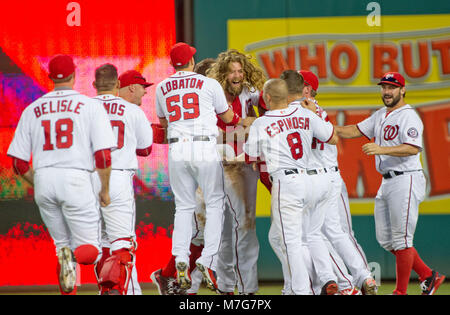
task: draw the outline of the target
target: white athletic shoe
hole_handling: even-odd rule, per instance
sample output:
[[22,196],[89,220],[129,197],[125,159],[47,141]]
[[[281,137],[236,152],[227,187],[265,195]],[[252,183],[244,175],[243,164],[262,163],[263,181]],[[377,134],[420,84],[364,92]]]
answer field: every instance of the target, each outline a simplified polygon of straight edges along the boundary
[[76,273],[76,263],[73,256],[71,249],[67,247],[64,247],[58,250],[58,259],[60,266],[59,281],[61,288],[65,293],[69,293],[73,291],[75,287],[77,278]]

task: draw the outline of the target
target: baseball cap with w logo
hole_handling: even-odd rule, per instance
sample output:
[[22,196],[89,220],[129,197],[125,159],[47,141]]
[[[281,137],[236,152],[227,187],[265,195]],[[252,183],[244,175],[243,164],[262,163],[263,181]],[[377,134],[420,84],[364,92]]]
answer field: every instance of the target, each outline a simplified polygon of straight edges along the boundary
[[383,77],[378,84],[379,85],[384,84],[382,83],[389,84],[390,84],[401,87],[405,86],[405,80],[403,76],[400,73],[396,72],[386,72]]

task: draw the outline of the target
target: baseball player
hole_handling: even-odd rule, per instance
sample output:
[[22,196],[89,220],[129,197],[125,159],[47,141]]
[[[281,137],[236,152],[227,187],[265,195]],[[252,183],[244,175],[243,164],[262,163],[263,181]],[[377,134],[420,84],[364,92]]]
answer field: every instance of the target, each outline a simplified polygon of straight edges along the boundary
[[414,270],[419,276],[423,296],[434,294],[446,277],[429,268],[421,259],[413,244],[413,238],[418,218],[418,208],[420,203],[425,197],[426,181],[423,172],[419,154],[423,146],[422,140],[423,124],[419,116],[413,108],[405,102],[406,89],[404,76],[396,72],[387,72],[380,81],[382,100],[385,106],[374,113],[368,118],[356,125],[342,126],[337,126],[336,130],[339,136],[345,138],[354,138],[364,136],[370,139],[375,138],[375,142],[370,142],[362,146],[362,151],[368,155],[375,155],[376,169],[383,177],[382,182],[375,199],[375,207],[374,211],[377,240],[384,249],[393,253],[396,258],[396,286],[393,295],[406,295],[411,271]]
[[[86,265],[93,264],[100,258],[100,214],[96,205],[96,197],[92,189],[91,176],[95,166],[99,175],[99,201],[103,207],[110,204],[109,183],[111,169],[110,149],[116,146],[112,129],[105,109],[95,101],[73,90],[75,79],[75,66],[71,57],[66,55],[58,55],[51,59],[49,65],[49,77],[54,83],[54,90],[42,96],[26,108],[22,114],[7,154],[12,157],[15,171],[35,186],[35,200],[39,208],[41,216],[55,244],[58,261],[59,286],[62,294],[76,294],[76,263]],[[33,168],[29,167],[30,156],[33,156]]]
[[[355,246],[356,241],[352,233],[345,232],[350,224],[346,223],[347,228],[345,229],[341,226],[341,222],[347,221],[340,218],[346,214],[344,211],[339,211],[339,204],[342,203],[341,195],[344,184],[338,168],[337,157],[337,150],[336,146],[332,146],[318,142],[315,138],[313,142],[312,150],[314,158],[310,160],[310,172],[314,173],[319,176],[314,177],[322,187],[325,181],[331,183],[330,191],[327,195],[326,214],[324,224],[322,228],[323,233],[332,244],[335,250],[344,261],[349,269],[353,277],[355,285],[360,288],[364,294],[375,295],[377,291],[376,282],[372,277],[364,255],[359,246]],[[325,121],[329,121],[327,113],[319,106],[314,98],[317,92],[318,84],[317,78],[311,71],[301,70],[300,72],[307,84],[303,90],[303,96],[312,100],[310,109]]]
[[[109,247],[103,247],[104,256],[96,266],[101,295],[127,295],[132,273],[135,265],[136,238],[135,231],[135,218],[136,214],[133,183],[133,178],[138,167],[137,155],[142,156],[148,156],[151,152],[153,136],[151,125],[139,105],[130,103],[117,96],[121,84],[126,87],[131,84],[138,84],[143,89],[151,85],[141,76],[134,74],[122,76],[119,82],[117,68],[111,64],[106,64],[96,69],[94,85],[97,91],[96,99],[103,105],[108,113],[113,129],[116,133],[117,149],[111,155],[112,160],[111,183],[110,193],[112,202],[106,207],[100,208],[105,225],[105,231]],[[135,283],[131,283],[130,293],[134,294],[134,288],[139,293],[141,288]],[[99,188],[98,176],[94,175],[94,190]]]
[[[224,165],[226,183],[225,188],[227,205],[225,213],[224,227],[222,237],[222,243],[220,248],[217,273],[219,289],[224,294],[233,294],[237,285],[238,292],[242,294],[255,294],[258,290],[257,260],[259,253],[259,245],[256,233],[256,195],[259,172],[242,162]],[[253,108],[260,105],[261,93],[265,78],[261,69],[255,66],[251,61],[250,57],[235,50],[229,50],[219,54],[214,64],[208,72],[208,76],[214,78],[221,84],[226,96],[228,105],[243,119],[255,119],[256,114]],[[242,145],[245,141],[245,135],[248,131],[242,128],[236,129],[218,121],[218,125],[223,132],[224,143],[228,143],[234,148],[236,157],[242,154]]]
[[[185,294],[186,292],[189,294],[196,294],[201,283],[202,279],[201,272],[198,276],[198,271],[196,268],[195,262],[200,256],[204,246],[203,234],[204,228],[205,209],[206,207],[204,202],[203,195],[200,188],[197,188],[196,195],[196,200],[197,206],[192,220],[193,228],[193,233],[190,248],[190,264],[189,273],[191,273],[192,283],[192,287],[186,291],[187,290],[181,290],[176,282],[176,269],[175,256],[172,256],[164,267],[154,271],[151,275],[152,282],[156,285],[160,295],[166,295]],[[212,58],[207,58],[195,64],[193,71],[197,73],[205,76],[207,71],[216,60]]]
[[[341,294],[357,294],[360,292],[352,286],[352,276],[347,272],[346,267],[342,260],[325,237],[324,239],[328,250],[324,253],[330,256],[332,264],[333,270],[337,278]],[[288,87],[288,101],[290,106],[300,106],[300,100],[302,100],[303,80],[302,76],[296,70],[286,70],[281,74],[280,78],[284,80]],[[284,287],[282,291],[282,295],[287,295],[292,294],[291,285],[287,264],[287,260],[281,249],[281,240],[273,228],[269,232],[269,241],[274,251],[281,262],[285,280]],[[304,247],[305,260],[311,280],[313,292],[314,294],[322,292],[322,287],[318,278],[317,275],[318,274],[314,268],[312,260],[307,243],[307,238],[304,232],[303,237],[305,246]],[[321,186],[327,187],[328,181]],[[312,149],[313,151],[314,146],[313,144]]]
[[[340,196],[338,199],[338,212],[340,216],[341,226],[347,234],[348,233],[361,258],[365,261],[365,265],[368,265],[365,253],[355,236],[352,226],[352,221],[349,204],[348,195],[345,183],[339,175],[338,182],[341,181],[341,191]],[[315,97],[317,94],[319,83],[317,76],[309,70],[300,70],[299,72],[304,79],[304,87],[302,93],[303,97],[312,99],[318,105]],[[324,145],[324,151],[330,152],[324,155],[327,157],[326,161],[333,169],[333,166],[338,169],[336,148]],[[318,150],[322,150],[322,144],[316,142],[315,149]],[[317,113],[325,113],[321,109],[317,108]],[[336,173],[340,175],[340,172]]]
[[221,160],[216,148],[216,138],[218,134],[216,114],[226,123],[245,126],[245,122],[229,108],[221,86],[217,81],[193,72],[195,62],[193,57],[197,49],[181,42],[173,46],[170,53],[171,62],[177,72],[157,85],[156,92],[156,111],[162,126],[167,129],[169,148],[169,178],[172,190],[174,194],[176,207],[172,243],[172,254],[176,257],[177,281],[182,289],[188,289],[191,285],[189,270],[189,250],[192,233],[192,219],[196,205],[195,198],[197,187],[200,187],[204,195],[206,207],[206,220],[204,232],[204,247],[201,255],[196,262],[197,268],[201,271],[207,287],[216,292],[217,284],[214,272],[216,268],[216,261],[220,243],[220,235],[216,232],[222,229],[224,205],[225,200],[223,168]]
[[264,99],[270,110],[256,120],[250,129],[248,140],[244,146],[244,150],[250,161],[255,161],[259,157],[266,161],[269,173],[272,179],[272,223],[275,233],[280,233],[282,241],[282,249],[287,259],[293,294],[311,294],[308,272],[305,264],[302,244],[303,228],[307,229],[306,233],[316,234],[320,230],[321,224],[316,222],[317,216],[314,208],[306,206],[315,198],[316,193],[310,182],[310,178],[307,174],[308,161],[311,154],[310,146],[314,137],[330,144],[336,144],[337,138],[331,124],[325,122],[310,111],[300,107],[289,107],[287,102],[288,90],[286,82],[280,79],[271,79],[265,83],[263,93]]

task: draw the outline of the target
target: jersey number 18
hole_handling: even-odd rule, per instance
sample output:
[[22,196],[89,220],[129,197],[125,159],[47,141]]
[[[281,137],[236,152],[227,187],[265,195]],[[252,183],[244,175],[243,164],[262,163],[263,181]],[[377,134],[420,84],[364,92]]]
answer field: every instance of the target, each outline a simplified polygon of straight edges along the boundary
[[[65,119],[60,119],[56,121],[55,125],[56,141],[56,148],[61,149],[70,148],[73,143],[73,123],[72,119],[68,118],[63,118]],[[44,151],[54,150],[54,144],[51,143],[51,120],[44,120],[40,122],[44,129],[45,141],[43,148]]]

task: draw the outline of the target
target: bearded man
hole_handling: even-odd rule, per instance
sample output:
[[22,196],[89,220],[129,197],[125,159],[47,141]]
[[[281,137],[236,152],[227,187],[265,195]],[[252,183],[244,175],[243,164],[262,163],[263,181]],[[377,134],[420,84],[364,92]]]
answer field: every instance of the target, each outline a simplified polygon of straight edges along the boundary
[[[219,290],[224,294],[234,294],[236,286],[240,294],[255,294],[258,290],[257,261],[259,253],[259,245],[257,237],[255,220],[256,214],[256,194],[259,171],[246,164],[242,147],[248,133],[248,129],[231,127],[219,121],[218,125],[222,130],[223,142],[232,146],[239,161],[224,162],[225,177],[226,209],[217,269],[217,277]],[[240,117],[247,120],[256,119],[255,106],[260,115],[265,106],[262,101],[261,92],[266,79],[262,70],[251,61],[251,57],[234,50],[229,50],[219,54],[214,64],[207,72],[207,76],[214,78],[222,85],[229,105]]]

